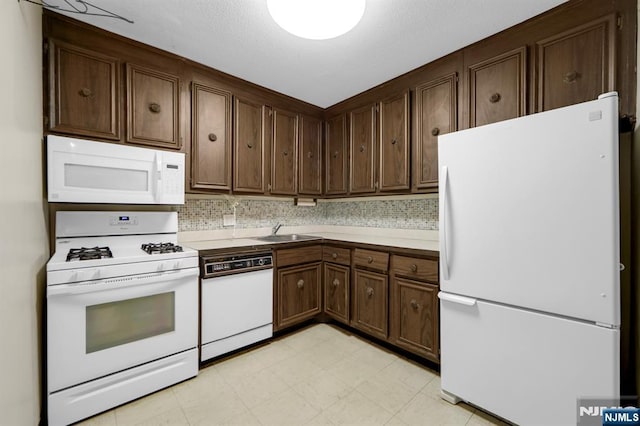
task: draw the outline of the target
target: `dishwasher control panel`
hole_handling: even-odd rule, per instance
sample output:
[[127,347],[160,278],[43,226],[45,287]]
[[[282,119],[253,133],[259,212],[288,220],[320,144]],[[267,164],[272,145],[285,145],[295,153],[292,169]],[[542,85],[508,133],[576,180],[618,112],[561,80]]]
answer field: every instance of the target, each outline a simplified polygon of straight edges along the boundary
[[272,268],[273,261],[271,252],[257,253],[231,255],[211,257],[202,257],[202,278],[209,278],[221,275],[246,272],[263,269]]

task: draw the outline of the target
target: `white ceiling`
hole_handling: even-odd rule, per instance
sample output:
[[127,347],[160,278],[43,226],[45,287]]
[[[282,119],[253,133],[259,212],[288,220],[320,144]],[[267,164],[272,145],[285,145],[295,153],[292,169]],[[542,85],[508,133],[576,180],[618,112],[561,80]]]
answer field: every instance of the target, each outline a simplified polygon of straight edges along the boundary
[[[514,25],[568,0],[368,0],[362,21],[350,32],[337,38],[321,41],[301,39],[282,30],[271,18],[264,0],[91,0],[90,3],[132,20],[134,24],[110,18],[73,14],[68,15],[96,26],[182,56],[295,98],[325,108],[474,42]],[[63,0],[47,0],[49,4],[66,6]]]

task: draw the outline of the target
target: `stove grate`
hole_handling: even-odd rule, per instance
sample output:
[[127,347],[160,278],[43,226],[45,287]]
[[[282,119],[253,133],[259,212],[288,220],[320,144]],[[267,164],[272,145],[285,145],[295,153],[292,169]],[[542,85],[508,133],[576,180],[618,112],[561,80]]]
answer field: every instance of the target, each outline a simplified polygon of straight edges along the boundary
[[112,258],[113,255],[109,247],[101,247],[95,246],[97,247],[85,248],[87,247],[75,248],[71,248],[67,256],[66,261],[83,260],[88,260],[108,258]]

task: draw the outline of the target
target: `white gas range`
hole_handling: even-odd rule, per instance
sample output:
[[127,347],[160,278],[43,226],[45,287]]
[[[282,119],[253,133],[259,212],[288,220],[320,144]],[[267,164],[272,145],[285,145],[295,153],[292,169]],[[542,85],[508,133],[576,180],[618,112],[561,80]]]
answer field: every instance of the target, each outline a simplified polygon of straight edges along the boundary
[[50,425],[69,424],[196,375],[198,370],[198,251],[177,245],[177,212],[58,212],[56,218],[56,250],[47,265],[47,365],[48,419]]

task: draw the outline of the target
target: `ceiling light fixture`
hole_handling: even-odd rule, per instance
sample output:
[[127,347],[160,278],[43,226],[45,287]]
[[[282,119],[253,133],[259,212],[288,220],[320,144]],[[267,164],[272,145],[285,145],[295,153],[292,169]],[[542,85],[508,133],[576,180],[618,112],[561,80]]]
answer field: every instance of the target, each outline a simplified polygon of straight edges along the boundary
[[267,0],[267,5],[269,12],[276,23],[286,31],[299,37],[316,40],[321,40],[335,38],[348,32],[358,24],[364,13],[366,0]]

